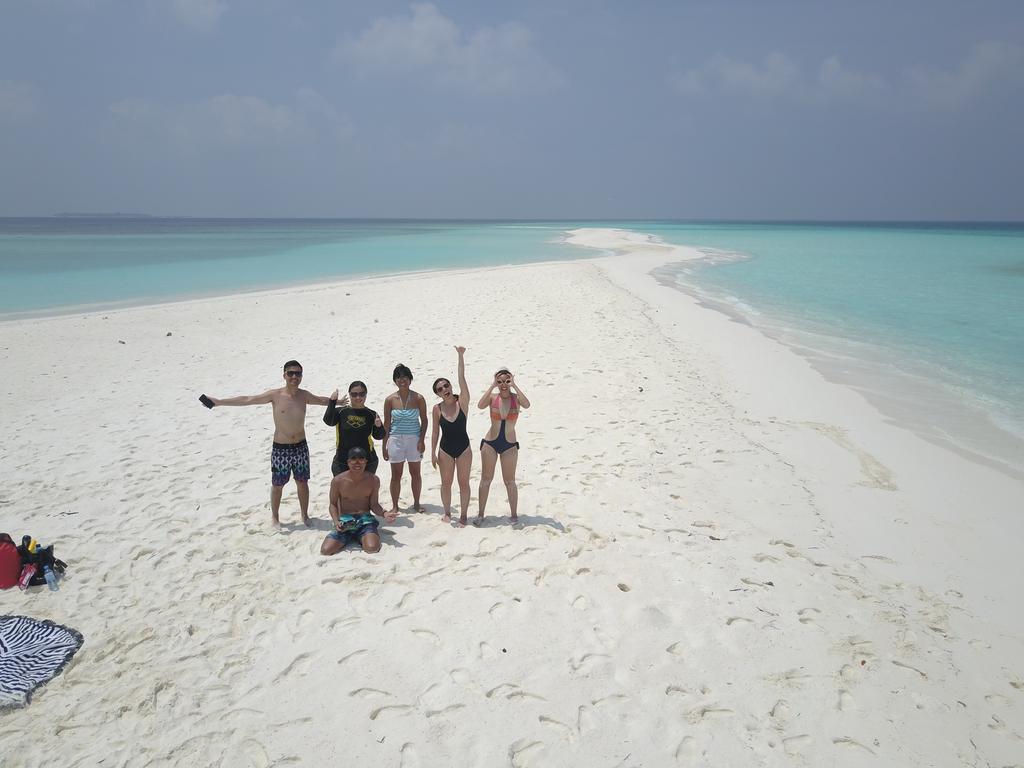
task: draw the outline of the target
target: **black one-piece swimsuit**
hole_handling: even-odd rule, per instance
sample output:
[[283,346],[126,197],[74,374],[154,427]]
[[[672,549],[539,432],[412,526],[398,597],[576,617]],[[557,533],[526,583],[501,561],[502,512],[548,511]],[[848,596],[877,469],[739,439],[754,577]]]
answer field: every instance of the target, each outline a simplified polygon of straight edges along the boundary
[[467,420],[464,411],[459,407],[457,416],[453,421],[449,421],[441,411],[439,421],[441,429],[440,449],[453,458],[458,459],[466,449],[471,445],[466,428]]

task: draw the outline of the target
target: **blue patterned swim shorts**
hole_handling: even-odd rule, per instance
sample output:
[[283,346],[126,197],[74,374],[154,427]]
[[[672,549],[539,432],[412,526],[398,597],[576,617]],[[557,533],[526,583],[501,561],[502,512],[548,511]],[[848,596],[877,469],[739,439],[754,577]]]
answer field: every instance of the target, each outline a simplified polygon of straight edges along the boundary
[[287,444],[273,443],[271,458],[272,478],[272,486],[284,486],[292,475],[298,481],[308,481],[310,474],[310,458],[307,440],[303,440],[299,443]]

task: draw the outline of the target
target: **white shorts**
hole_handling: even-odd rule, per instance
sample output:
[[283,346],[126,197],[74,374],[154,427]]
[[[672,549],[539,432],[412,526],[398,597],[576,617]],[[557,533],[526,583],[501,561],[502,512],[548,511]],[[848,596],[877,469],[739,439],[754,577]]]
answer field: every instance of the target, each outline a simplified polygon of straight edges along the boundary
[[419,435],[391,435],[387,440],[388,457],[388,463],[419,462],[422,460],[422,455],[418,450]]

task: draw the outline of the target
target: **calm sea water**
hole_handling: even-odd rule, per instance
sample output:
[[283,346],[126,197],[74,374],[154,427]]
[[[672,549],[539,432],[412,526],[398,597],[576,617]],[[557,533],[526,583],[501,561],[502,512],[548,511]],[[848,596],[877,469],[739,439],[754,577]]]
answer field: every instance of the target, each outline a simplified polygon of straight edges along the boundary
[[529,262],[585,255],[552,242],[564,228],[541,224],[393,221],[255,220],[47,218],[16,219],[0,219],[0,314],[21,313],[101,304],[146,303],[186,296],[221,294],[356,275],[404,272],[440,268]]
[[673,243],[697,246],[707,254],[707,259],[670,271],[677,284],[802,351],[830,377],[856,386],[898,421],[907,422],[922,433],[971,452],[977,452],[1013,466],[1024,467],[1024,462],[1024,363],[1024,225],[966,225],[678,224],[651,222],[631,226]]
[[90,305],[139,304],[187,296],[221,294],[356,275],[515,263],[591,256],[594,252],[561,244],[565,230],[581,226],[613,226],[653,234],[668,242],[699,247],[708,257],[672,270],[666,279],[801,351],[828,375],[858,387],[897,420],[955,446],[1022,466],[1024,445],[1006,435],[1024,436],[1024,226],[950,225],[711,224],[660,222],[478,222],[41,218],[0,220],[0,314],[53,313]]

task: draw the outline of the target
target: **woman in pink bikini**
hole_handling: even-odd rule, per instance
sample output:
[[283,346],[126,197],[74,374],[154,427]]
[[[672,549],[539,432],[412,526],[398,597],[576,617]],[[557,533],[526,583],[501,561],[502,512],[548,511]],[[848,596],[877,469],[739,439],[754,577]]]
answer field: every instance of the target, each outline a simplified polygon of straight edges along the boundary
[[510,519],[513,524],[517,523],[518,492],[515,478],[518,458],[519,444],[516,440],[515,427],[520,410],[530,408],[530,400],[515,383],[513,375],[506,369],[501,369],[494,376],[492,383],[478,402],[478,409],[490,408],[491,424],[488,434],[481,442],[482,474],[478,493],[479,511],[474,524],[478,526],[483,522],[488,495],[496,464],[500,460],[503,481],[506,487],[510,509]]

